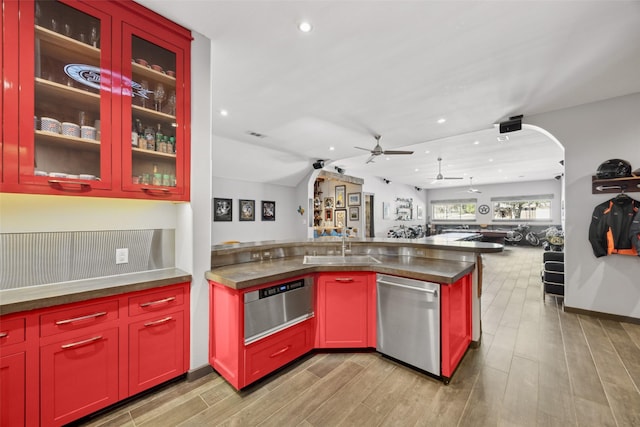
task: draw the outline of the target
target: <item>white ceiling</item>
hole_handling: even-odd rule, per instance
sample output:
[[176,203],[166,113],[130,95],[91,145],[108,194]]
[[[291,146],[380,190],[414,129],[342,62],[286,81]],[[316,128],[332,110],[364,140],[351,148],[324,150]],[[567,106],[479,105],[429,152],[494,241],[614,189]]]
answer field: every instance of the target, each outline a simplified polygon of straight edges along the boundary
[[[640,91],[640,1],[313,1],[272,1],[138,0],[143,5],[213,40],[213,90],[214,174],[223,177],[295,185],[308,173],[314,160],[327,158],[327,170],[338,165],[354,176],[373,175],[428,189],[437,173],[437,157],[441,156],[444,176],[473,176],[473,185],[510,181],[549,179],[561,173],[562,149],[539,132],[528,129],[508,134],[510,141],[499,144],[494,124],[519,113],[527,116]],[[353,147],[375,147],[374,134],[380,134],[382,148],[415,150],[412,156],[377,157],[375,163],[365,164],[369,154]],[[300,33],[296,24],[307,19],[314,27],[310,33]],[[468,180],[455,180],[452,185],[468,185]],[[246,132],[263,133],[264,138],[253,137]],[[217,113],[222,109],[229,110],[226,118]]]

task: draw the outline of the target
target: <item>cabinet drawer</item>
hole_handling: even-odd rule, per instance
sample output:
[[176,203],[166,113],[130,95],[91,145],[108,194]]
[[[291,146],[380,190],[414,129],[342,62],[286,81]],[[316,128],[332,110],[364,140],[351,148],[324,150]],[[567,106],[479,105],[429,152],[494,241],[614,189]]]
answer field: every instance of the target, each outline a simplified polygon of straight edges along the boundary
[[290,362],[308,352],[313,348],[313,320],[308,320],[248,346],[245,348],[245,386]]
[[67,309],[44,314],[40,318],[40,325],[41,337],[51,336],[57,334],[81,329],[103,324],[118,319],[118,300],[110,300],[92,304],[79,304]]
[[19,317],[6,320],[4,319],[0,319],[0,346],[4,347],[10,345],[25,342],[26,326],[26,317]]
[[184,299],[184,286],[172,287],[161,291],[145,293],[136,295],[129,298],[129,316],[135,316],[147,313],[156,313],[165,310],[172,310],[176,307],[183,305]]

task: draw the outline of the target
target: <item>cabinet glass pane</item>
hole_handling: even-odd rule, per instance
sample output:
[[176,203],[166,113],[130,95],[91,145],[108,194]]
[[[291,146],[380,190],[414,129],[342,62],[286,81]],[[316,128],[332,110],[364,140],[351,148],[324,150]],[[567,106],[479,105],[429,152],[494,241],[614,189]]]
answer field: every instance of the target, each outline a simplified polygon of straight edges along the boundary
[[131,87],[132,117],[131,121],[132,169],[131,183],[155,186],[176,187],[176,57],[175,53],[133,35],[132,40],[132,78]]
[[100,99],[100,44],[101,22],[94,17],[58,2],[50,1],[36,1],[35,6],[35,73],[34,150],[36,175],[48,175],[55,178],[94,180],[100,179],[100,135],[101,104]]

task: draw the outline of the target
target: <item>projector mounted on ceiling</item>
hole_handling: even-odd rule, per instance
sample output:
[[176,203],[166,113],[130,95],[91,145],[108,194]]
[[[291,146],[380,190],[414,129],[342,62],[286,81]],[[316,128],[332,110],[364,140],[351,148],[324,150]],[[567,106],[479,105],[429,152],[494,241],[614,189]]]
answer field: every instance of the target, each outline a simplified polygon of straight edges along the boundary
[[518,116],[513,116],[509,118],[509,120],[499,123],[499,130],[501,134],[504,133],[512,132],[521,130],[522,126],[522,121],[523,115],[516,115]]

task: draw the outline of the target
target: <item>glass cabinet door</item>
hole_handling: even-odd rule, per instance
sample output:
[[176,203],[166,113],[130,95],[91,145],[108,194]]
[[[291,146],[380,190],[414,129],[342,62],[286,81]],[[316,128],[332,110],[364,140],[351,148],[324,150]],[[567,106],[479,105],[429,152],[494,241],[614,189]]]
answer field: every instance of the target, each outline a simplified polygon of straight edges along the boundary
[[22,40],[32,41],[34,52],[33,58],[22,59],[20,64],[28,66],[20,74],[26,78],[30,75],[34,85],[25,84],[21,96],[21,112],[33,111],[33,118],[26,114],[20,119],[20,183],[48,185],[53,190],[73,192],[88,192],[94,189],[107,189],[111,187],[111,69],[111,20],[109,16],[87,4],[68,1],[37,0],[22,3],[32,8],[34,25],[30,27],[32,34],[23,34]]
[[185,139],[184,126],[184,50],[165,39],[161,39],[129,26],[125,28],[123,36],[123,72],[122,81],[123,118],[122,152],[123,156],[122,185],[124,190],[142,192],[153,197],[171,197],[184,192],[184,143]]

